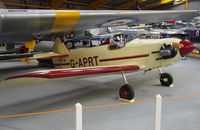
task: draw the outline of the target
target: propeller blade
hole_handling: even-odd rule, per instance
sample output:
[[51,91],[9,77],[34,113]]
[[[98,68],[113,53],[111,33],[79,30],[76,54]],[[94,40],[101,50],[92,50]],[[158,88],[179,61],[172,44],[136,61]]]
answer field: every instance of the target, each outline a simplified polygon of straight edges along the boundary
[[173,42],[172,45],[173,47],[179,50],[180,49],[184,48],[184,45],[182,44],[176,43],[178,42]]
[[192,52],[192,53],[197,54],[199,54],[199,51],[196,49],[195,48]]

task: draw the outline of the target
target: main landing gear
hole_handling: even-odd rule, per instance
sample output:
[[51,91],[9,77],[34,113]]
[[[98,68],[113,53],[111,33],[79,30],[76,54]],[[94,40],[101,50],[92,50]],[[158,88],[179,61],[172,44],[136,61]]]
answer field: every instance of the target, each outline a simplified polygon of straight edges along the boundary
[[[123,71],[122,72],[122,76],[124,81],[124,85],[120,88],[119,93],[120,97],[120,101],[122,99],[125,101],[131,101],[133,98],[134,100],[135,94],[133,87],[132,87],[128,84],[127,80]],[[171,87],[173,86],[173,78],[171,74],[167,73],[162,73],[161,69],[160,68],[159,66],[158,71],[159,69],[160,81],[161,85]]]
[[119,93],[121,99],[130,100],[132,100],[133,99],[135,95],[134,90],[130,85],[129,86],[125,76],[124,72],[122,72],[123,79],[124,81],[124,85],[120,88]]
[[160,81],[161,85],[171,87],[173,86],[173,78],[171,74],[167,73],[162,73],[161,69],[159,68],[158,68],[160,75],[159,73],[160,77]]

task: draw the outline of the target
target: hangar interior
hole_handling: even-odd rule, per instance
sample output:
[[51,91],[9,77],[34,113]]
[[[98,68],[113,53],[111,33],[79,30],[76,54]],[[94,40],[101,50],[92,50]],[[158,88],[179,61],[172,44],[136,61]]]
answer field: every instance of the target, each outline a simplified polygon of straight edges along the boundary
[[[126,27],[106,28],[102,29],[98,28],[73,32],[66,32],[63,34],[50,35],[40,38],[40,34],[32,36],[36,39],[36,47],[25,47],[23,42],[13,44],[9,44],[1,40],[0,57],[0,130],[83,130],[76,127],[76,117],[75,104],[79,103],[83,105],[82,116],[82,128],[86,130],[119,130],[123,129],[134,130],[147,130],[155,129],[155,96],[159,93],[162,97],[161,125],[159,129],[182,130],[192,129],[196,130],[200,129],[200,116],[199,112],[200,102],[199,103],[200,93],[199,82],[200,76],[199,65],[200,67],[199,57],[199,53],[192,53],[183,57],[174,65],[162,65],[155,69],[151,68],[147,70],[130,73],[126,73],[122,70],[120,74],[114,74],[88,77],[87,75],[81,78],[64,80],[51,80],[34,84],[38,79],[37,78],[31,81],[26,81],[22,79],[19,84],[14,83],[7,87],[1,84],[10,79],[7,77],[16,78],[20,76],[12,76],[25,73],[39,71],[45,73],[53,69],[55,69],[49,61],[46,67],[46,60],[42,61],[36,60],[33,56],[43,52],[48,52],[53,51],[54,43],[58,35],[64,44],[72,51],[81,51],[86,48],[92,49],[100,46],[102,49],[107,40],[111,43],[110,37],[116,42],[120,44],[124,42],[124,46],[129,46],[131,41],[137,39],[147,40],[147,44],[151,39],[174,38],[174,37],[195,45],[197,51],[200,50],[200,15],[190,21],[171,20],[154,23],[142,23]],[[12,9],[31,10],[92,10],[111,10],[130,11],[171,10],[200,10],[200,0],[83,0],[0,0],[2,10]],[[119,100],[119,91],[121,86],[126,85],[127,81],[134,89],[134,103],[129,100]],[[105,59],[98,60],[103,62],[107,61],[126,60],[132,58],[138,59],[147,55],[141,55],[150,48],[144,46],[138,49],[140,55]],[[160,80],[162,72],[170,73],[173,77],[173,86],[163,86]],[[167,51],[162,51],[167,45],[162,44],[161,49],[157,52],[151,52],[161,55],[161,59],[157,58],[155,62],[151,63],[152,65],[165,59],[170,60],[174,58],[169,56]],[[87,61],[85,57],[78,61],[79,67],[86,64],[94,66],[97,65],[97,57],[88,57]],[[2,24],[4,17],[0,17],[0,40],[4,36],[1,30],[6,23]],[[49,55],[56,58],[67,56],[62,53],[62,55]],[[118,56],[122,54],[113,53],[118,50],[112,50],[113,54]],[[99,51],[89,52],[91,56],[98,52]],[[28,53],[26,59],[22,53]],[[176,54],[182,46],[179,45]],[[184,30],[178,28],[183,25]],[[127,40],[129,35],[131,35],[131,39]],[[162,70],[161,74],[159,71],[160,67]],[[81,71],[80,68],[74,71]],[[14,57],[20,53],[19,57]],[[122,51],[126,54],[128,51]],[[89,35],[93,36],[88,39]],[[105,50],[102,54],[104,57]],[[168,62],[165,64],[173,64]],[[170,44],[174,48],[176,47]],[[27,75],[21,75],[22,77]]]
[[[138,4],[140,8],[144,10],[151,10],[168,9],[171,7],[177,6],[178,5],[185,4],[186,0],[135,0],[137,1],[133,0],[83,0],[85,1],[79,0],[14,0],[10,1],[6,0],[2,0],[2,5],[7,8],[12,8],[17,9],[15,8],[30,9],[35,9],[33,8],[39,9],[37,8],[44,9],[77,9],[96,10],[102,9],[105,10],[105,9],[112,10],[138,10]],[[197,0],[191,0],[189,2],[194,4],[193,6],[197,4],[195,3],[199,1]],[[190,5],[189,4],[189,9],[192,8],[192,9],[195,7],[190,7]]]

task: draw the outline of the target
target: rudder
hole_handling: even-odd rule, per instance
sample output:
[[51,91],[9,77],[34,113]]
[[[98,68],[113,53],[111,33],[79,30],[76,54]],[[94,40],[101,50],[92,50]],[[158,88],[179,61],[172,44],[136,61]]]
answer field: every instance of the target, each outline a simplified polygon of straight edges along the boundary
[[53,52],[55,53],[62,54],[69,54],[70,52],[70,51],[67,46],[66,46],[64,42],[62,42],[60,38],[56,38],[53,48]]
[[56,38],[56,39],[53,46],[53,52],[43,53],[35,54],[33,57],[36,59],[42,59],[49,58],[47,59],[51,58],[50,59],[54,58],[63,57],[69,56],[70,51],[67,46],[66,46],[64,42],[62,42],[60,38]]

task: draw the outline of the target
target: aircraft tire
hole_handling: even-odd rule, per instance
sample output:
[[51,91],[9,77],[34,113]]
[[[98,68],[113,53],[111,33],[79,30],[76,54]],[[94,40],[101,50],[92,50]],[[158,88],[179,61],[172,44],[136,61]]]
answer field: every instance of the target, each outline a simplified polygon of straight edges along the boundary
[[90,43],[87,41],[83,41],[82,43],[84,46]]
[[72,32],[71,31],[68,35],[69,39],[74,39],[75,38],[75,34]]
[[66,39],[69,39],[69,33],[65,33],[64,36]]
[[75,47],[74,43],[71,41],[69,41],[65,43],[69,49],[74,49]]
[[120,98],[131,100],[133,99],[135,95],[134,90],[130,85],[126,84],[122,86],[119,91]]
[[161,85],[166,86],[170,86],[173,82],[173,78],[171,74],[167,73],[163,73],[160,75],[160,79]]

